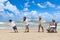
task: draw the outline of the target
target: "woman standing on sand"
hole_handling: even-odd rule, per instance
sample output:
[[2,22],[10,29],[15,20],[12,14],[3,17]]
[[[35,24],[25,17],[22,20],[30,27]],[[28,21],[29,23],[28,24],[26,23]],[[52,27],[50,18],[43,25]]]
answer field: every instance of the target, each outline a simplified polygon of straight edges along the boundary
[[28,20],[25,16],[23,19],[24,24],[25,22],[26,27],[25,28],[25,32],[29,32],[29,26],[28,28],[29,25]]
[[43,18],[39,17],[39,21],[38,32],[40,32],[40,28],[42,28],[42,32],[44,32],[44,29],[42,25],[42,19]]

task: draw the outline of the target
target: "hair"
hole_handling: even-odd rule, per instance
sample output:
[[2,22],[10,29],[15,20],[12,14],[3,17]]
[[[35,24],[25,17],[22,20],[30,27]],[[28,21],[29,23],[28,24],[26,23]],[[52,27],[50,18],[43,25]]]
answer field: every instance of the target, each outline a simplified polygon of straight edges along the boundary
[[24,22],[26,19],[26,17],[24,17],[23,20]]
[[54,19],[52,19],[52,25],[56,25],[54,24],[56,23]]
[[9,21],[10,22],[12,22],[11,18]]
[[39,17],[39,21],[43,18]]
[[52,22],[55,22],[55,20],[52,20]]

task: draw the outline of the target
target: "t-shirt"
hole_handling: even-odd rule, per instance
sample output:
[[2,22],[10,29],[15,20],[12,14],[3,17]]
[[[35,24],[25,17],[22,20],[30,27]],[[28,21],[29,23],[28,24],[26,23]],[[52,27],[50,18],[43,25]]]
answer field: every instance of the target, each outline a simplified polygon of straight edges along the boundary
[[42,25],[43,23],[42,19],[41,21],[40,19],[39,24]]
[[12,21],[12,23],[11,21],[8,25],[9,27],[13,27],[17,25]]
[[29,25],[28,19],[26,19],[25,22],[26,25]]

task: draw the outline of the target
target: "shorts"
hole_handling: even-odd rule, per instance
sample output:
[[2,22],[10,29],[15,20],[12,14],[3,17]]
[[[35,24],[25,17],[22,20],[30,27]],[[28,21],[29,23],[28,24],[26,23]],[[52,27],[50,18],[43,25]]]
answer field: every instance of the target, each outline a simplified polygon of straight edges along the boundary
[[14,25],[13,30],[17,30],[17,27],[15,26]]

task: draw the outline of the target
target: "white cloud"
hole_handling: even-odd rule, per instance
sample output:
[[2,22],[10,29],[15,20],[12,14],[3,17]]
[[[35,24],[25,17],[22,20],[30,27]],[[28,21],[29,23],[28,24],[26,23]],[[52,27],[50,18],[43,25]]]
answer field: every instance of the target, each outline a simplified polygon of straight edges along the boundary
[[7,0],[0,0],[0,3],[4,3],[5,1],[9,1]]
[[33,4],[36,2],[32,1]]
[[32,2],[32,3],[40,7],[41,8],[47,8],[48,7],[56,9],[60,9],[60,5],[57,5],[52,3],[48,1],[45,2],[41,4],[42,3],[39,3],[35,4],[34,0]]
[[38,18],[38,12],[33,10],[29,13],[29,16],[36,18]]
[[56,8],[56,5],[48,1],[42,4],[46,4],[44,5],[43,5],[39,3],[37,5],[41,8],[45,8],[49,6],[49,7]]
[[28,16],[29,14],[29,12],[23,12],[22,15],[24,16]]
[[33,0],[32,3],[35,4],[35,1]]
[[3,3],[8,0],[0,0],[0,14],[2,17],[6,17],[5,10],[4,12],[4,7],[5,7]]
[[53,19],[53,14],[48,14],[50,13],[46,12],[42,15],[46,14],[44,15],[48,17],[46,18],[50,18]]
[[37,5],[41,8],[45,8],[45,4],[44,6],[39,3]]
[[35,5],[37,4],[34,2],[36,1],[32,0],[32,4]]
[[9,1],[6,3],[5,9],[7,9],[11,11],[17,15],[19,13],[20,13],[16,6],[12,5]]
[[6,13],[8,18],[9,15],[9,17],[13,17],[14,15],[11,13],[8,12]]
[[51,21],[49,20],[53,19],[53,14],[49,14],[48,12],[42,12],[44,13],[40,13],[39,16],[43,17],[41,18],[47,21]]
[[[0,0],[0,15],[3,17],[9,17],[10,15],[10,17],[14,16],[14,15],[8,12],[7,14],[4,10],[5,9],[7,9],[11,11],[16,15],[18,16],[20,13],[16,6],[12,5],[8,0]],[[6,2],[7,1],[6,6],[2,3]]]
[[55,20],[60,22],[60,12],[55,12],[54,15]]
[[48,1],[47,0],[47,5],[54,8],[57,7],[55,5]]
[[[0,15],[2,15],[2,16],[7,18],[8,17],[14,17],[14,14],[12,14],[15,13],[15,15],[19,17],[24,16],[27,16],[31,18],[32,17],[38,18],[38,16],[42,16],[43,18],[47,20],[48,19],[54,19],[52,18],[58,19],[56,18],[60,19],[60,12],[52,14],[50,14],[47,12],[39,13],[36,11],[34,11],[28,12],[29,8],[28,10],[29,3],[27,3],[29,2],[25,3],[25,8],[22,10],[25,11],[21,13],[23,14],[20,14],[21,10],[20,13],[16,6],[12,5],[9,1],[5,4],[7,5],[5,7],[3,3],[8,0],[0,0]],[[57,7],[57,9],[60,9],[60,6],[57,6],[53,4],[50,2],[46,2],[48,3],[44,5],[38,4],[40,3],[36,4],[41,8],[44,8],[48,6],[51,7],[56,8]],[[9,13],[10,12],[5,13],[4,9],[7,9],[13,12],[13,13]],[[33,2],[34,4],[34,1]],[[21,15],[22,16],[20,16],[20,15]]]
[[25,7],[29,7],[30,6],[28,1],[27,3],[26,1],[25,6]]
[[0,11],[4,11],[4,7],[3,3],[0,3]]
[[1,12],[0,15],[4,18],[13,17],[15,16],[11,13],[8,12],[4,13],[6,12]]
[[55,17],[60,18],[60,12],[57,12],[55,13],[54,14]]
[[56,5],[51,3],[51,2],[48,1],[44,3],[46,5],[41,5],[40,3],[36,4],[41,8],[46,8],[48,6],[54,8],[56,8]]
[[24,14],[24,16],[27,16],[29,14]]
[[32,16],[33,15],[36,15],[37,13],[37,11],[31,11]]
[[59,7],[58,5],[56,9],[60,9],[60,5]]
[[39,15],[43,17],[46,18],[44,17],[49,18],[53,18],[53,16],[47,12],[43,12],[45,13],[42,13]]
[[42,12],[44,13],[40,13],[39,16],[41,16],[43,19],[51,21],[52,19],[56,19],[54,20],[59,21],[60,19],[60,12],[55,12],[52,14],[47,13],[49,12]]
[[46,8],[48,6],[53,8],[56,9],[60,9],[60,5],[57,5],[52,3],[48,1],[45,3],[47,3],[46,6],[47,4]]
[[36,18],[38,17],[38,12],[36,11],[30,11],[32,12],[25,11],[27,12],[23,12],[22,16],[25,16],[29,18],[33,17]]
[[16,6],[14,6],[11,4],[10,4],[9,0],[6,4],[5,9],[9,9],[7,10],[14,11],[16,8]]
[[28,11],[28,8],[24,8],[23,10],[24,12]]
[[0,13],[0,15],[4,18],[8,16],[4,13],[6,12],[4,12]]

